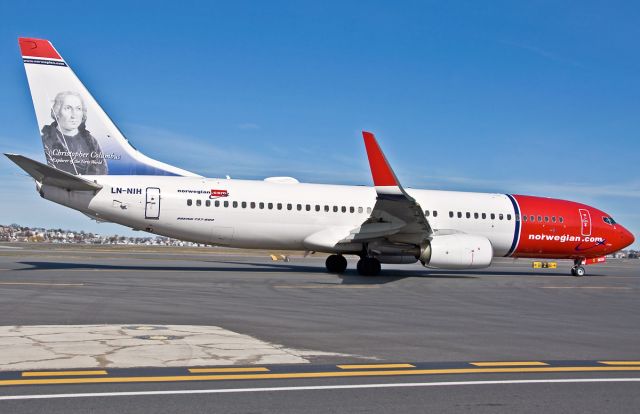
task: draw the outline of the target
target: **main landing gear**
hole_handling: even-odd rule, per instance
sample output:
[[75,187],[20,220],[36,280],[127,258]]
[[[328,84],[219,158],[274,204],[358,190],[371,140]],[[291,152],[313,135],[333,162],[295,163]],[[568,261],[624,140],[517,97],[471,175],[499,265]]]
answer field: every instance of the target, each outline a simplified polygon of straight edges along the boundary
[[327,257],[325,264],[328,272],[338,274],[344,273],[347,267],[347,261],[342,255],[338,255],[334,254]]
[[[379,260],[372,257],[362,256],[360,260],[357,263],[357,270],[360,275],[365,276],[377,276],[381,270],[381,265]],[[329,273],[340,274],[344,273],[347,267],[347,260],[342,255],[334,254],[327,257],[325,264]]]
[[376,276],[380,273],[381,269],[381,265],[379,260],[375,258],[363,256],[358,262],[357,265],[357,270],[360,275],[365,276]]
[[581,277],[585,275],[586,273],[585,269],[582,265],[582,261],[580,260],[574,260],[574,265],[571,269],[571,274],[576,277]]

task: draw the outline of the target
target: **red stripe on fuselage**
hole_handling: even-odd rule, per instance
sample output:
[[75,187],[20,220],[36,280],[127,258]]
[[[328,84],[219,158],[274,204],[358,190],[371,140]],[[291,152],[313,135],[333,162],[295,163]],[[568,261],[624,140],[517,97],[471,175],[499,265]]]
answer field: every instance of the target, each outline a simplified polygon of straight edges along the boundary
[[[603,256],[614,251],[618,248],[612,241],[616,239],[617,231],[615,227],[604,222],[602,218],[608,215],[602,211],[580,203],[556,199],[530,196],[514,195],[519,205],[521,214],[520,221],[521,229],[519,242],[512,256],[516,257],[545,258],[586,258]],[[588,236],[584,231],[584,210],[589,212],[591,219],[591,230]]]

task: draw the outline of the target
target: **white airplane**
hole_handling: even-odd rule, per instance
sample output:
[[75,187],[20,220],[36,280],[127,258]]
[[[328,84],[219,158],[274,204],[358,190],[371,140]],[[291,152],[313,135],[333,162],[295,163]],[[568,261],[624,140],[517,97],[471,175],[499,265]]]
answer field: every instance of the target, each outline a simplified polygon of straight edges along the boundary
[[134,148],[98,104],[48,40],[20,38],[19,42],[45,151],[46,164],[15,154],[5,154],[35,179],[37,190],[43,198],[79,211],[97,220],[117,223],[138,230],[194,242],[242,248],[315,251],[330,253],[325,264],[330,273],[343,273],[347,267],[346,253],[359,256],[357,271],[363,275],[378,275],[382,263],[421,263],[425,266],[443,269],[467,269],[488,267],[494,257],[553,258],[573,259],[572,275],[585,275],[584,265],[603,262],[605,255],[633,244],[634,236],[604,212],[591,206],[563,200],[519,195],[404,189],[400,183],[371,133],[362,132],[375,187],[306,184],[289,177],[271,177],[263,181],[208,178],[149,158]]

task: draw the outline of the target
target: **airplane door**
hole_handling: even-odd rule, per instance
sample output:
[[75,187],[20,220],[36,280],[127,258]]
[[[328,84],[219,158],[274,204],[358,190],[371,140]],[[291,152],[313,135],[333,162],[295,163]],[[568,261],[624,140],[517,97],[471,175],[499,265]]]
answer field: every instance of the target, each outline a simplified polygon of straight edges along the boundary
[[582,236],[590,236],[591,234],[591,219],[589,211],[585,209],[579,209],[580,216],[581,222],[581,232]]
[[146,190],[145,216],[145,219],[159,219],[160,209],[160,189],[155,187],[148,187]]

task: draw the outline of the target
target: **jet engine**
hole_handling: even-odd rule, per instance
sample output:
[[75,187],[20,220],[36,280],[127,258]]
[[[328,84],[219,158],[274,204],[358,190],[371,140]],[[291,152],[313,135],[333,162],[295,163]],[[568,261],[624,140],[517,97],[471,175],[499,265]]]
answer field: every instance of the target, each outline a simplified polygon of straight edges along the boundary
[[449,235],[436,236],[421,248],[420,254],[418,258],[425,267],[430,267],[444,269],[462,269],[481,268],[488,267],[491,263],[493,255],[493,249],[491,243],[486,237],[466,234],[451,234]]

